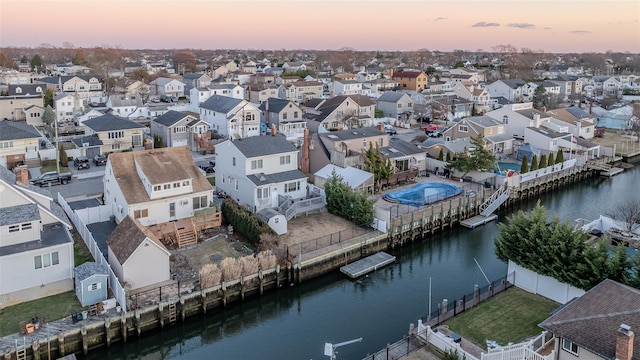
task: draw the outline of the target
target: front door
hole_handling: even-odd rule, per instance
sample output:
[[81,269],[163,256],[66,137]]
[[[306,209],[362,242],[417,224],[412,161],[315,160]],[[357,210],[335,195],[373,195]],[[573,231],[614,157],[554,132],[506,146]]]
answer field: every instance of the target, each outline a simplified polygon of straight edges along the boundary
[[169,203],[169,216],[171,219],[175,218],[175,202],[171,202],[173,203]]

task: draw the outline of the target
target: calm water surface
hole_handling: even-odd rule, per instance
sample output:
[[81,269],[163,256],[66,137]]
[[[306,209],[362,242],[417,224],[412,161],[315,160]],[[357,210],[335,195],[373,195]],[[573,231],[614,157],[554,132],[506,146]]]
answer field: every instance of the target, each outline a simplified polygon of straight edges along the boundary
[[[130,337],[126,344],[118,344],[91,352],[86,359],[304,359],[328,359],[323,354],[324,342],[336,343],[363,337],[363,342],[339,347],[337,359],[360,359],[400,339],[407,333],[410,323],[427,314],[429,307],[429,283],[431,278],[432,308],[444,298],[452,300],[472,292],[474,284],[486,285],[486,281],[475,262],[475,258],[491,281],[506,275],[506,265],[496,259],[493,249],[493,239],[499,231],[495,222],[473,230],[459,228],[446,232],[428,240],[408,246],[396,253],[398,262],[354,282],[338,272],[305,283],[298,287],[291,287],[240,303],[204,316],[197,316],[159,331],[144,335],[140,338]],[[611,179],[599,178],[576,184],[540,198],[541,203],[551,212],[558,213],[562,220],[571,221],[577,218],[595,219],[620,201],[632,196],[637,198],[639,169],[635,168]],[[536,203],[532,201],[509,211],[530,209]],[[510,214],[501,212],[499,220],[504,220]]]

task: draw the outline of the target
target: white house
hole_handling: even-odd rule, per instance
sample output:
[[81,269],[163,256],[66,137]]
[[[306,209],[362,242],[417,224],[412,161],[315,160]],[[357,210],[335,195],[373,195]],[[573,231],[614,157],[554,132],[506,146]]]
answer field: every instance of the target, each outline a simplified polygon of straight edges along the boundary
[[55,97],[55,112],[57,121],[74,121],[77,116],[81,115],[84,111],[84,106],[82,100],[77,93],[61,93]]
[[572,107],[568,108],[554,109],[546,112],[551,116],[551,122],[561,126],[567,126],[570,133],[577,137],[581,137],[585,139],[593,139],[595,131],[594,117],[581,109],[576,107]]
[[69,231],[71,226],[63,211],[53,200],[49,192],[28,184],[28,171],[26,167],[17,167],[15,175],[4,167],[0,166],[0,304],[7,306],[73,290],[74,257],[73,240]]
[[234,83],[227,83],[223,84],[211,84],[206,87],[190,88],[190,107],[192,111],[197,112],[201,104],[211,97],[211,96],[218,95],[230,97],[238,99],[244,99],[244,88]]
[[486,90],[492,98],[499,97],[503,97],[512,102],[517,102],[530,100],[533,95],[533,91],[528,83],[521,79],[500,79],[486,86]]
[[104,193],[105,205],[110,206],[118,223],[129,216],[138,221],[144,226],[148,226],[191,217],[196,210],[208,208],[212,198],[213,190],[212,186],[196,166],[190,150],[187,146],[175,147],[110,154],[105,170],[104,183]]
[[260,135],[260,112],[256,105],[245,100],[224,96],[214,95],[201,104],[199,109],[200,119],[208,123],[210,127],[210,129],[228,138],[244,138]]
[[525,138],[524,137],[525,128],[530,127],[538,128],[544,123],[549,122],[552,116],[533,108],[532,103],[528,102],[529,103],[508,104],[498,109],[486,113],[486,115],[504,124],[506,128],[505,133],[519,139]]
[[298,169],[298,151],[283,135],[276,135],[252,137],[234,140],[228,140],[216,146],[216,188],[224,192],[241,204],[256,212],[266,208],[276,208],[279,204],[279,196],[288,197],[294,200],[304,199],[307,194],[307,176]]
[[185,87],[184,83],[176,79],[160,77],[153,81],[149,83],[150,89],[150,95],[159,96],[165,95],[178,97],[179,98],[185,95],[184,91]]
[[566,142],[565,138],[570,138],[570,134],[562,132],[557,132],[550,129],[544,129],[529,127],[525,129],[524,141],[543,151],[546,153],[551,152],[555,152]]
[[148,117],[148,108],[144,105],[142,96],[136,95],[114,94],[116,95],[110,95],[106,105],[108,109],[111,108],[114,114],[124,118],[131,119],[144,118]]

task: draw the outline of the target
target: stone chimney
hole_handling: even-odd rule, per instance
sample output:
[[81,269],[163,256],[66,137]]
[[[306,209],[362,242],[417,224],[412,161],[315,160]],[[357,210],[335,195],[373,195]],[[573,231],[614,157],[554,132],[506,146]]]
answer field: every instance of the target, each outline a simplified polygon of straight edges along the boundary
[[16,176],[16,183],[24,186],[28,186],[29,184],[29,176],[28,169],[26,165],[22,165],[14,168],[13,170]]
[[300,169],[303,173],[308,174],[310,171],[310,159],[309,155],[310,147],[310,136],[309,129],[305,127],[304,132],[303,145],[301,161],[300,165]]
[[634,333],[627,324],[621,324],[616,334],[616,341],[615,358],[619,360],[633,360],[634,340]]

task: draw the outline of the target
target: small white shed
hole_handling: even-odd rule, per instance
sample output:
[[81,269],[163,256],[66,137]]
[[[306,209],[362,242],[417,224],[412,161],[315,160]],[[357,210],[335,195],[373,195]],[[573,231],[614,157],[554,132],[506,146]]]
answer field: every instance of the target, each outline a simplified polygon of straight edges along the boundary
[[275,210],[266,208],[268,209],[263,209],[257,212],[257,215],[263,220],[275,231],[277,235],[282,235],[287,233],[287,220],[285,216]]
[[332,177],[334,173],[339,176],[341,176],[344,182],[354,190],[359,192],[368,193],[373,191],[374,181],[374,176],[372,173],[352,167],[343,168],[332,164],[328,164],[314,174],[314,184],[323,189],[326,181]]

